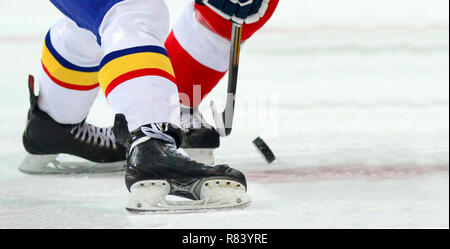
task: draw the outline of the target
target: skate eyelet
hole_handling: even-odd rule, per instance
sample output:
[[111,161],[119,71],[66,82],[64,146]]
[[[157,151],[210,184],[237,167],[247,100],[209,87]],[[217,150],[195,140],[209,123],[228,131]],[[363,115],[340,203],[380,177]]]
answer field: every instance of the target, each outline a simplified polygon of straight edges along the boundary
[[216,180],[216,184],[219,184],[221,182],[217,181]]

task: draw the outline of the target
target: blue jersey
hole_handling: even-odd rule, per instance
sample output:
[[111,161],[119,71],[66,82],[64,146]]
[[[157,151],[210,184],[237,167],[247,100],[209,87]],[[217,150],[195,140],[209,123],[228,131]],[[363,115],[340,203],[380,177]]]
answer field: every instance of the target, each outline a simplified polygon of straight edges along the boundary
[[100,38],[98,30],[101,23],[108,10],[117,3],[124,0],[50,0],[61,12],[72,20],[80,27],[89,30],[97,36],[97,40],[100,45]]

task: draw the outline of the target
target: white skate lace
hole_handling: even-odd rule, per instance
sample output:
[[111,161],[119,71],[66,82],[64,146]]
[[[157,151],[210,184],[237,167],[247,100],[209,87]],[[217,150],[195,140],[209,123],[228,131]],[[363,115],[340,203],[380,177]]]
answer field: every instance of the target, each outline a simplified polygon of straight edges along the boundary
[[142,133],[149,137],[165,141],[175,146],[176,143],[174,139],[170,136],[164,133],[163,131],[167,131],[168,127],[167,123],[154,123],[156,124],[151,124],[149,125],[150,127],[145,126],[141,127],[141,129]]
[[98,145],[102,147],[117,149],[116,139],[112,131],[112,128],[102,128],[96,127],[85,122],[83,122],[73,127],[70,133],[74,135],[75,139],[85,142],[89,144],[90,143],[95,146]]

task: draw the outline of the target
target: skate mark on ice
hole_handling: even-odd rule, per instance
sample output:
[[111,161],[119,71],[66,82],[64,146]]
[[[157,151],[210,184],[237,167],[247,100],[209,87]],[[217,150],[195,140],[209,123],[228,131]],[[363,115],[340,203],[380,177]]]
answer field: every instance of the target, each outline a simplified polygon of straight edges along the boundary
[[258,171],[248,172],[246,175],[248,181],[265,182],[304,182],[330,180],[345,180],[364,179],[371,180],[394,179],[402,179],[430,174],[443,173],[449,174],[449,165],[433,166],[381,166],[377,167],[357,166],[338,166],[316,167],[289,169]]

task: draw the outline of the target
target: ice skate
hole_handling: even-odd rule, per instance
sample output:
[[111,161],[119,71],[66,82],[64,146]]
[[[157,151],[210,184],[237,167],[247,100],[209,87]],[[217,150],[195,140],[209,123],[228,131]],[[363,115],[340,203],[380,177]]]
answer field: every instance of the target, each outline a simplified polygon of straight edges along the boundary
[[[180,129],[166,123],[151,124],[143,126],[131,133],[128,132],[125,116],[116,114],[115,132],[120,142],[127,144],[128,149],[127,158],[127,166],[125,179],[126,185],[131,194],[126,209],[131,212],[198,212],[210,210],[220,210],[246,207],[252,202],[246,191],[247,187],[245,177],[240,171],[233,169],[226,165],[211,166],[197,162],[183,155],[177,151],[177,146],[182,145]],[[187,199],[186,201],[173,201],[166,199],[169,194]]]
[[181,126],[182,130],[183,140],[181,147],[191,158],[199,162],[206,164],[214,164],[214,156],[213,151],[220,146],[220,139],[219,135],[213,126],[207,123],[198,109],[199,108],[190,108],[181,106]]
[[[25,130],[23,134],[23,143],[25,150],[29,153],[22,162],[19,167],[19,171],[30,174],[92,173],[97,173],[123,171],[124,169],[126,154],[126,149],[117,143],[111,128],[100,128],[84,122],[77,124],[61,124],[52,119],[48,114],[39,109],[37,102],[38,97],[34,93],[34,77],[29,75],[30,110],[29,111]],[[63,162],[56,157],[63,154],[66,154],[88,160],[85,162]]]

